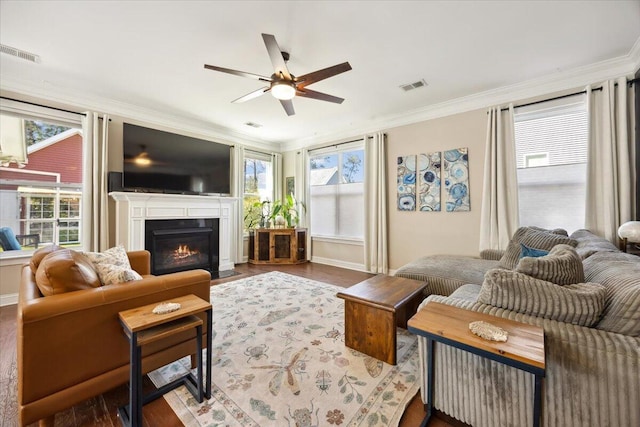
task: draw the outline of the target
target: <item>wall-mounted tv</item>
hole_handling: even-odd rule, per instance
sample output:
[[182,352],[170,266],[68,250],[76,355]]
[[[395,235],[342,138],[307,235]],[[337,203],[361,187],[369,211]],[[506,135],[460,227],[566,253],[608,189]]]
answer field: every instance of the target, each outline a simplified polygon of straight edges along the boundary
[[125,190],[191,194],[230,194],[230,146],[213,142],[125,123],[124,122],[123,137],[123,186]]

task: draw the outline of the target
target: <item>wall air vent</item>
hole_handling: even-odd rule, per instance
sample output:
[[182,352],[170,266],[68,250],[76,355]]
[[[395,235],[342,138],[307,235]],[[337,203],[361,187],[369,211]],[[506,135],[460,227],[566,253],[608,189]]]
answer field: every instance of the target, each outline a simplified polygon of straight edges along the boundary
[[257,123],[251,122],[246,122],[245,125],[255,128],[259,128],[263,126],[262,125]]
[[421,87],[425,87],[428,85],[424,79],[420,80],[412,83],[400,85],[400,88],[404,90],[405,92],[416,89]]
[[38,55],[18,49],[2,44],[0,47],[0,52],[10,55],[32,62],[36,63],[40,63],[40,58]]

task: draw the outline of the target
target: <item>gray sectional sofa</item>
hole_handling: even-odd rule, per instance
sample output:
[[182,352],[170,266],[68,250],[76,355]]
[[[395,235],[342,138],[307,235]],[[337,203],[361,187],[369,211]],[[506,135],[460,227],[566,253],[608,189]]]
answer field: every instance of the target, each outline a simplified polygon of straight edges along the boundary
[[[543,385],[542,424],[547,427],[626,426],[640,427],[640,257],[623,253],[609,242],[585,230],[579,230],[568,236],[560,230],[548,231],[523,227],[516,232],[506,252],[484,251],[480,258],[445,256],[424,257],[408,264],[397,271],[397,276],[427,281],[429,295],[420,307],[434,301],[539,326],[545,330],[546,376]],[[435,345],[435,408],[465,423],[479,427],[530,426],[533,412],[533,379],[532,375],[444,345]],[[518,258],[522,241],[552,252],[537,259],[530,257]],[[423,402],[425,397],[426,339],[420,338]],[[553,234],[551,243],[522,238],[526,233],[534,233],[544,240]]]

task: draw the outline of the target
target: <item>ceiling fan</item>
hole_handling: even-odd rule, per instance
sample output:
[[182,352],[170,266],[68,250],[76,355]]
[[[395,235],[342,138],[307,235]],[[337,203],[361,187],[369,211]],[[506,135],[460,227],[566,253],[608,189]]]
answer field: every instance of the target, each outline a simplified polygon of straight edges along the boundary
[[263,33],[262,36],[272,63],[274,67],[274,73],[269,77],[241,71],[206,64],[203,66],[207,69],[250,78],[269,83],[269,85],[236,99],[231,103],[241,103],[257,97],[269,92],[280,101],[288,116],[295,115],[292,99],[296,96],[326,101],[341,104],[345,99],[308,89],[307,86],[352,69],[348,62],[343,63],[319,70],[297,77],[290,73],[286,65],[289,58],[289,53],[281,51],[273,35]]

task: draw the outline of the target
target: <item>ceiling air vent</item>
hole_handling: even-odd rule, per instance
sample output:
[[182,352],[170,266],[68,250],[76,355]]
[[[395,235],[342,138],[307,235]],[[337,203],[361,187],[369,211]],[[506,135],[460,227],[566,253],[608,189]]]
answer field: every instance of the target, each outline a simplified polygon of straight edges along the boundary
[[31,62],[38,63],[40,62],[40,58],[38,55],[18,49],[5,45],[0,45],[0,52],[20,58]]
[[263,126],[262,125],[257,123],[251,122],[246,122],[245,125],[255,128],[259,128]]
[[400,85],[400,88],[404,90],[405,92],[416,89],[421,87],[425,87],[428,85],[424,79],[420,80],[412,83]]

